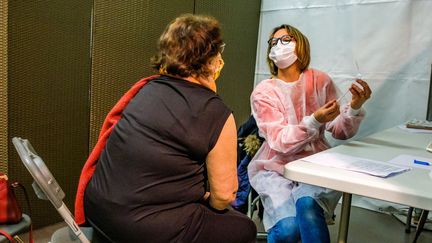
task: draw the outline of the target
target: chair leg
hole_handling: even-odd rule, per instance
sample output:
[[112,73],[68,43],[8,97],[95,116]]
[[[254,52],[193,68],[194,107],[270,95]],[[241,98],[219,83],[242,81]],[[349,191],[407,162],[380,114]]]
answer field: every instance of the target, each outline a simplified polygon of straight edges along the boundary
[[249,192],[248,197],[248,208],[247,215],[251,220],[254,208],[254,206],[252,202],[253,201],[252,198],[252,192]]
[[409,207],[408,214],[406,220],[406,224],[405,233],[410,233],[411,223],[413,211],[414,208],[413,207]]
[[418,223],[414,240],[413,239],[413,243],[416,243],[418,238],[420,234],[423,229],[425,222],[426,222],[429,211],[427,210],[422,210],[422,211],[419,222]]

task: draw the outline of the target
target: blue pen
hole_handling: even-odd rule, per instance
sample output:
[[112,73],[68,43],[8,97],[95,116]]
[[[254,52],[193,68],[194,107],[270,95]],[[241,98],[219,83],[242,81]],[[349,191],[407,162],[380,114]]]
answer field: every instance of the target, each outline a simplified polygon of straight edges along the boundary
[[421,165],[430,166],[430,163],[428,162],[416,160],[414,160],[414,163],[417,164]]

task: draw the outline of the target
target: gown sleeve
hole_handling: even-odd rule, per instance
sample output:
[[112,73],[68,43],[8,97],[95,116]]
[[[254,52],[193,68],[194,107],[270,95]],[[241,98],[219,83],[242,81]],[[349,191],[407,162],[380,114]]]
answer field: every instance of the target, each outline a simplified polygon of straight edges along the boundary
[[[267,89],[261,89],[258,87],[253,93],[251,98],[252,110],[255,119],[261,136],[266,140],[271,149],[283,153],[291,153],[293,154],[303,150],[307,144],[319,136],[319,127],[322,125],[312,116],[304,116],[302,120],[297,124],[290,124],[284,116],[284,109],[279,97],[274,91]],[[294,110],[287,112],[295,112]]]
[[[355,110],[350,107],[350,102],[342,106],[340,115],[330,122],[326,123],[326,130],[331,133],[334,138],[343,140],[348,139],[354,136],[357,132],[359,128],[361,122],[365,116],[366,111],[362,108],[358,109],[360,110]],[[335,87],[332,81],[328,85],[326,90],[327,94],[327,102],[333,99],[337,99],[337,92]]]

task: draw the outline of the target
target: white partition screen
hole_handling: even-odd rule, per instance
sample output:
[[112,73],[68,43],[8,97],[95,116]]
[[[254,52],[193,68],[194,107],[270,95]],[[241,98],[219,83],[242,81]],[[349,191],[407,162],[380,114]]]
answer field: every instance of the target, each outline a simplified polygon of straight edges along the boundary
[[346,91],[358,72],[355,63],[358,63],[359,71],[368,82],[373,90],[372,98],[366,103],[367,116],[356,138],[405,122],[409,118],[425,119],[426,115],[432,58],[432,0],[306,0],[302,1],[262,0],[255,83],[270,76],[266,61],[266,51],[269,34],[273,28],[281,24],[289,24],[295,26],[307,36],[311,45],[311,67],[327,72],[342,92]]

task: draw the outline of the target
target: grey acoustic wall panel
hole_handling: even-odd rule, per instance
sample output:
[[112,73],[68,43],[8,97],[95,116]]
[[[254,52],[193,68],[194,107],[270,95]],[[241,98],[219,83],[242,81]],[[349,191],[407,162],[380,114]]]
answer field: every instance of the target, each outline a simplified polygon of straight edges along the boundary
[[225,65],[221,75],[218,81],[218,92],[224,100],[234,112],[237,124],[239,124],[246,120],[250,113],[250,95],[253,89],[257,45],[261,0],[220,0],[216,1],[212,0],[196,0],[195,11],[196,14],[208,14],[217,18],[221,24],[226,45],[223,57],[225,61]]
[[180,14],[193,12],[194,0],[181,0],[159,1],[155,0],[143,1],[138,0],[122,1],[111,1],[95,0],[92,57],[92,65],[90,139],[90,149],[95,144],[105,116],[122,95],[139,79],[154,73],[150,66],[150,59],[155,53],[157,40],[168,23]]
[[7,109],[8,111],[7,100],[7,38],[7,13],[8,5],[7,1],[0,1],[0,172],[7,173],[8,171],[7,163],[8,159],[8,137],[7,122],[8,116]]
[[[90,79],[90,25],[92,0],[30,1],[9,1],[8,12],[8,80],[9,119],[8,123],[9,135],[9,173],[10,177],[23,182],[30,191],[31,177],[20,161],[14,148],[10,143],[12,137],[17,136],[29,139],[66,193],[66,201],[69,208],[73,210],[73,204],[80,172],[88,154],[89,103],[88,94]],[[51,224],[60,220],[58,213],[49,202],[40,200],[35,197],[34,193],[30,193],[33,209],[32,219],[36,227]]]

